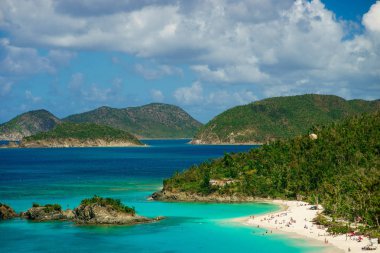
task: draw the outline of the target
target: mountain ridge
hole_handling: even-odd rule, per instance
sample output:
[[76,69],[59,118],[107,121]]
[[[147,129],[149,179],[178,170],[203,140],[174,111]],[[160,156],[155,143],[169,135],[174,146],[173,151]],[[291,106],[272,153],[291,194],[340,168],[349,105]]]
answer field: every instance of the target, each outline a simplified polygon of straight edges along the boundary
[[[88,122],[106,125],[133,133],[140,138],[181,138],[192,137],[196,131],[202,124],[196,120],[181,108],[174,105],[159,103],[151,103],[146,105],[135,107],[129,107],[120,109],[108,107],[100,107],[93,110],[78,114],[71,115],[63,119],[63,121],[75,122],[75,123]],[[107,114],[107,119],[103,116]]]
[[85,123],[94,123],[108,126],[131,133],[140,138],[191,138],[202,124],[196,120],[180,107],[174,105],[158,103],[152,103],[145,105],[118,109],[107,106],[102,106],[87,112],[70,115],[62,119],[60,119],[45,109],[35,110],[23,113],[8,121],[0,125],[0,140],[8,140],[15,141],[20,140],[24,137],[51,130],[56,126],[64,122]]

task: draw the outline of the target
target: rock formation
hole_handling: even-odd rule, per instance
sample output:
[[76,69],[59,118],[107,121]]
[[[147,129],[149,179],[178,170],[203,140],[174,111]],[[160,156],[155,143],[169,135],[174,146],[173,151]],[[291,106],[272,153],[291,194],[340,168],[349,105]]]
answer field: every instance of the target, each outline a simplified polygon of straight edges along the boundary
[[21,217],[27,219],[37,221],[44,221],[63,220],[72,220],[74,216],[73,211],[69,209],[65,210],[67,211],[62,211],[60,206],[56,204],[52,205],[49,204],[44,206],[34,205],[33,207],[29,209],[25,212],[21,213]]
[[148,223],[162,219],[160,217],[153,219],[148,218],[129,213],[118,211],[110,205],[104,206],[95,203],[88,205],[81,205],[74,210],[75,215],[74,222],[78,224],[86,224],[90,225],[99,224],[105,224],[124,225],[142,223]]
[[9,206],[5,204],[0,203],[0,220],[12,219],[13,218],[18,217],[18,214]]
[[[78,207],[73,210],[68,209],[64,211],[62,210],[60,205],[56,204],[49,204],[42,206],[33,203],[33,207],[29,209],[25,212],[21,213],[21,217],[29,220],[38,221],[53,221],[62,220],[72,221],[77,224],[90,225],[130,225],[142,223],[148,223],[158,221],[163,219],[163,217],[149,218],[141,216],[135,214],[135,210],[124,205],[118,200],[107,198],[103,198],[96,196],[90,199],[84,199]],[[0,215],[2,210],[0,205]]]

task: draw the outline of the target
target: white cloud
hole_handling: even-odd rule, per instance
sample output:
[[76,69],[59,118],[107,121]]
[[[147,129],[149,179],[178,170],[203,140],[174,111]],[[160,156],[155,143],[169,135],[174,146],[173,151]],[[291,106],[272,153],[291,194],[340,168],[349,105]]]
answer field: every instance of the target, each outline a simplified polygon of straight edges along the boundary
[[152,89],[150,92],[152,99],[156,102],[162,102],[164,100],[164,96],[162,92],[162,91],[156,89]]
[[0,60],[0,73],[14,74],[19,75],[32,74],[42,72],[46,72],[50,73],[54,72],[54,68],[47,57],[40,57],[36,49],[23,47],[17,47],[10,44],[9,40],[5,39],[0,39],[0,50],[4,52],[4,58]]
[[175,90],[174,94],[173,94],[175,98],[179,103],[188,105],[190,104],[194,104],[202,102],[203,98],[203,90],[202,86],[199,82],[195,82],[189,87],[181,87]]
[[81,90],[81,96],[87,101],[101,103],[107,102],[108,103],[114,103],[123,99],[122,94],[123,86],[123,82],[120,78],[116,78],[109,87],[102,87],[96,84],[92,84],[89,88],[85,87],[84,86]]
[[371,31],[380,32],[380,3],[378,0],[376,3],[372,5],[370,9],[363,17],[363,23],[367,29]]
[[[344,22],[336,20],[334,13],[326,9],[321,0],[282,0],[253,0],[235,1],[231,0],[123,1],[97,1],[47,0],[5,0],[0,3],[1,28],[9,32],[17,45],[26,44],[45,46],[63,49],[79,49],[119,51],[138,56],[154,59],[158,66],[154,68],[136,64],[135,70],[147,79],[155,79],[169,75],[177,74],[174,66],[181,64],[190,66],[201,82],[244,84],[255,86],[269,94],[276,90],[296,93],[302,90],[316,90],[315,86],[323,84],[329,90],[336,90],[330,84],[338,85],[338,90],[351,90],[355,92],[360,89],[366,93],[380,92],[379,87],[374,90],[368,88],[377,85],[380,78],[380,45],[379,24],[380,3],[376,2],[363,18],[364,31],[354,36],[347,36],[349,26]],[[37,68],[50,72],[51,65],[42,57],[36,57],[36,52],[28,51],[28,55],[36,58]],[[9,71],[17,71],[27,67],[19,60],[2,66]],[[176,91],[177,96],[189,102],[195,100],[185,87]],[[298,80],[309,79],[307,83],[297,84]]]
[[72,75],[70,80],[67,85],[68,88],[71,94],[72,95],[78,98],[78,100],[82,102],[85,101],[97,103],[99,104],[104,103],[110,104],[119,102],[124,99],[123,96],[123,80],[119,78],[114,79],[111,84],[107,85],[102,85],[95,83],[87,83],[85,75],[79,72]]
[[222,82],[233,83],[240,82],[244,83],[248,82],[258,82],[266,80],[268,76],[260,71],[254,64],[249,64],[245,65],[233,65],[222,67],[217,68],[213,70],[207,65],[195,65],[190,68],[200,75],[201,79],[212,82]]
[[33,103],[36,103],[41,101],[42,99],[41,97],[35,96],[34,96],[30,90],[25,90],[25,98]]

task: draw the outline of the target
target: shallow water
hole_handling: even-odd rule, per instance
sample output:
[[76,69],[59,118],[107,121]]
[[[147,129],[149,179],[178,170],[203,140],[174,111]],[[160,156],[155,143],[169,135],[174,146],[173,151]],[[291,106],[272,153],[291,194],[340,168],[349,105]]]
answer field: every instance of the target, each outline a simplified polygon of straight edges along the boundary
[[208,159],[221,156],[225,152],[236,152],[248,150],[254,146],[195,146],[186,144],[187,140],[146,140],[150,147],[138,148],[79,148],[57,149],[0,149],[0,201],[9,204],[19,212],[30,208],[33,202],[44,203],[59,203],[64,208],[73,208],[79,204],[80,200],[95,195],[119,198],[127,205],[134,206],[139,214],[151,217],[164,216],[168,218],[158,223],[133,226],[108,227],[104,226],[99,227],[77,226],[69,222],[59,222],[37,223],[20,220],[0,222],[0,251],[19,252],[132,252],[265,252],[316,252],[318,248],[308,247],[305,241],[287,238],[281,235],[265,234],[264,230],[244,226],[230,222],[229,218],[239,217],[273,211],[279,207],[268,204],[218,204],[196,203],[172,203],[148,201],[147,196],[160,188],[163,179],[194,164],[198,164]]

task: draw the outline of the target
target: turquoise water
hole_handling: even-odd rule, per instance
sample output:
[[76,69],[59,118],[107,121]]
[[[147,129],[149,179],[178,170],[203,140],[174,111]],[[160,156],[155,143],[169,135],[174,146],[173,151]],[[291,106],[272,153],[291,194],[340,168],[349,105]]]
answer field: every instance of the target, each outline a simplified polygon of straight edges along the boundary
[[19,212],[28,209],[34,201],[41,204],[52,203],[59,203],[65,208],[73,208],[79,204],[80,200],[96,194],[101,196],[119,198],[127,205],[134,206],[139,214],[151,217],[164,216],[168,218],[158,223],[133,226],[112,227],[108,226],[94,227],[77,226],[69,222],[55,222],[39,223],[16,219],[16,220],[0,222],[0,252],[179,252],[316,252],[317,248],[308,247],[306,242],[272,234],[267,235],[264,230],[244,226],[232,222],[228,219],[277,210],[277,206],[266,204],[217,204],[195,203],[172,203],[148,201],[147,196],[161,187],[162,179],[168,177],[176,170],[180,171],[194,164],[198,164],[205,160],[220,156],[225,152],[237,152],[247,150],[253,146],[194,146],[186,144],[186,140],[146,141],[150,146],[146,148],[83,148],[61,149],[0,149],[0,201],[9,204]]

